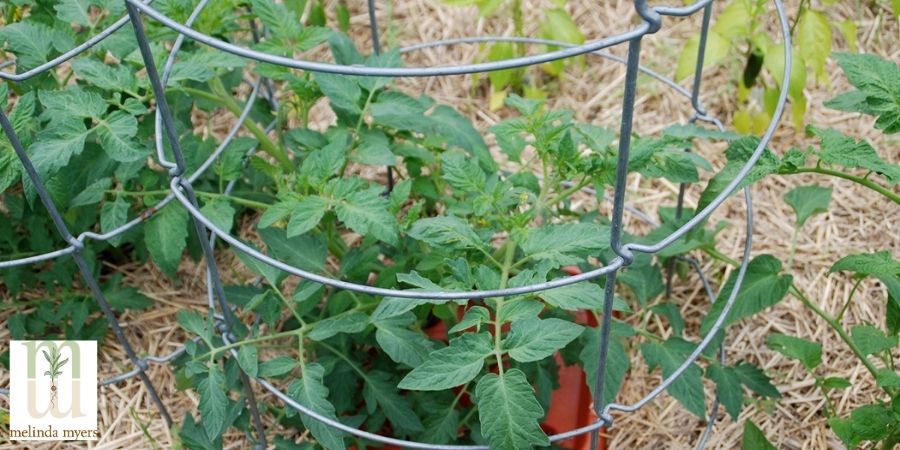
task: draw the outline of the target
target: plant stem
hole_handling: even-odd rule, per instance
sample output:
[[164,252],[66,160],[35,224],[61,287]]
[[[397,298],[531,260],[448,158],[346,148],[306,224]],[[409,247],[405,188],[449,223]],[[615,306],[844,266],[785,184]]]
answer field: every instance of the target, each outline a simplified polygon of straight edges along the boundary
[[796,286],[792,285],[789,291],[793,296],[799,300],[812,311],[826,322],[839,336],[871,374],[877,379],[877,368],[867,358],[856,345],[851,338],[837,320],[813,302],[800,291]]
[[859,286],[864,279],[861,277],[855,282],[850,292],[846,301],[845,302],[836,318],[836,322],[840,323],[846,311],[851,303],[854,296]]
[[900,205],[900,196],[887,188],[865,178],[852,175],[844,172],[818,167],[809,167],[805,168],[801,168],[785,174],[814,173],[832,176],[848,180],[866,187],[875,191],[897,204]]
[[[504,300],[502,297],[497,297],[496,302],[494,327],[494,353],[497,361],[499,374],[502,376],[504,372],[502,360],[502,349],[501,345],[502,329],[502,324],[500,319],[500,315]],[[505,252],[499,288],[502,289],[506,288],[508,282],[510,270],[512,266],[516,248],[516,242],[510,239],[505,244]]]
[[[268,209],[271,205],[239,197],[229,195],[210,192],[199,191],[195,191],[195,194],[200,197],[225,199],[236,204],[263,210]],[[170,192],[166,190],[140,191],[129,191],[107,190],[106,193],[113,194],[119,194],[132,197],[139,197],[157,195],[165,195]]]
[[[199,89],[184,87],[170,89],[182,91],[187,94],[208,100],[219,104],[227,109],[236,116],[240,116],[242,112],[242,107],[226,92],[224,87],[218,78],[214,78],[209,81],[211,88],[217,93],[210,93]],[[262,128],[252,120],[245,120],[243,124],[260,143],[262,150],[276,159],[286,172],[294,172],[294,167],[287,153],[279,146],[273,142]]]
[[240,341],[214,348],[207,353],[194,358],[194,362],[200,360],[206,357],[214,357],[223,352],[243,345],[257,343],[286,337],[301,336],[305,330],[302,326],[301,328],[259,337]]
[[546,206],[550,207],[564,200],[576,192],[580,191],[583,188],[588,185],[591,181],[589,177],[585,177],[576,184],[560,192],[557,196],[546,202]]
[[797,244],[799,233],[801,226],[799,223],[795,223],[792,234],[788,259],[786,265],[786,271],[790,272],[792,269],[793,261],[795,256]]

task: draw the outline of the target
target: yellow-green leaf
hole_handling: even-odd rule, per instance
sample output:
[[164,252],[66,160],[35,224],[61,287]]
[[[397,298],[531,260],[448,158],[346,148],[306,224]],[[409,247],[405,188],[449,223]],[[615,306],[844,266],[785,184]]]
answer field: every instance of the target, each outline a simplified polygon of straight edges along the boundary
[[[704,68],[712,67],[720,63],[727,57],[730,44],[728,40],[715,31],[710,31],[708,35],[704,55]],[[700,34],[697,34],[690,38],[680,54],[676,70],[675,79],[680,80],[694,73],[699,49]]]
[[800,17],[797,27],[797,42],[798,50],[807,65],[816,75],[817,80],[824,80],[826,76],[824,65],[831,52],[832,38],[832,33],[827,19],[820,13],[808,8]]

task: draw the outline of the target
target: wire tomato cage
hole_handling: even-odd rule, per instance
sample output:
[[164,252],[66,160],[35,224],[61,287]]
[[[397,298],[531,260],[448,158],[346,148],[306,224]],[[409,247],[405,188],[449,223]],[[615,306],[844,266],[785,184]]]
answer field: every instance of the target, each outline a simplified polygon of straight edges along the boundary
[[[578,45],[546,39],[500,36],[479,36],[422,43],[401,48],[400,53],[464,44],[505,42],[554,46],[557,50],[499,61],[428,67],[372,67],[344,65],[279,56],[248,49],[199,32],[191,27],[211,0],[200,0],[183,24],[172,19],[150,5],[153,0],[124,0],[127,14],[85,42],[36,67],[20,73],[0,72],[0,78],[10,83],[23,82],[54,69],[106,39],[127,24],[131,24],[156,103],[155,120],[156,162],[169,171],[170,190],[163,200],[124,225],[102,234],[85,230],[76,236],[68,227],[10,123],[6,112],[0,109],[0,124],[36,193],[67,246],[54,251],[24,258],[0,261],[0,269],[33,264],[70,255],[134,368],[101,382],[106,386],[138,376],[166,424],[172,425],[172,418],[147,372],[150,363],[169,364],[186,351],[184,344],[168,355],[139,357],[132,347],[88,265],[83,252],[89,241],[108,241],[136,227],[164,207],[182,207],[188,212],[199,236],[207,272],[207,305],[225,344],[237,343],[232,330],[234,320],[215,261],[215,244],[217,239],[265,264],[301,278],[332,287],[367,294],[402,298],[454,300],[502,297],[537,292],[606,276],[600,331],[598,376],[595,384],[593,409],[598,419],[591,424],[550,436],[553,443],[591,432],[591,447],[596,448],[600,428],[613,426],[613,413],[632,413],[650,402],[680,377],[714,340],[735,302],[749,264],[753,225],[750,187],[742,187],[746,211],[746,238],[734,285],[718,319],[682,364],[639,400],[631,404],[607,403],[603,401],[615,282],[618,271],[632,264],[636,253],[657,254],[707,219],[728,197],[740,188],[769,143],[784,111],[788,90],[787,83],[782,83],[775,112],[751,156],[728,185],[710,203],[665,238],[653,244],[622,243],[623,214],[626,209],[649,225],[657,225],[649,216],[625,203],[625,189],[638,76],[640,72],[657,80],[691,102],[693,112],[690,121],[708,122],[724,132],[723,123],[707,113],[700,100],[702,71],[713,6],[712,0],[698,0],[687,6],[650,6],[646,0],[632,0],[641,23],[624,32]],[[194,172],[188,175],[183,152],[165,94],[166,84],[185,38],[239,57],[299,70],[354,76],[425,77],[471,74],[525,67],[582,55],[594,55],[626,66],[615,181],[610,220],[610,246],[616,257],[602,267],[573,276],[519,287],[489,290],[455,291],[396,290],[353,283],[312,273],[266,255],[225,231],[201,212],[192,184],[211,167],[237,135],[260,94],[274,107],[278,107],[271,81],[261,76],[257,81],[243,80],[252,87],[244,108],[222,142]],[[702,14],[702,24],[692,87],[688,90],[671,79],[640,64],[641,39],[660,30],[666,17],[685,17]],[[358,429],[322,415],[293,399],[265,379],[254,378],[261,387],[297,411],[335,429],[376,442],[420,449],[488,449],[482,445],[441,445],[397,439]],[[150,19],[178,33],[160,72],[157,68],[143,22]],[[256,448],[266,448],[266,436],[248,374],[239,372],[256,434]],[[789,24],[781,0],[772,0],[785,48],[790,48]],[[381,51],[374,0],[368,0],[369,25],[375,54]],[[717,297],[696,259],[680,257],[696,271],[710,300]],[[715,420],[709,420],[696,448],[704,448]],[[791,52],[784,52],[783,79],[790,80]],[[627,45],[626,59],[604,51],[617,45]],[[249,19],[254,40],[260,40],[260,32],[253,18]],[[174,161],[167,160],[162,142],[166,136]],[[681,183],[678,199],[678,210],[682,204],[686,185]],[[237,180],[230,181],[223,192],[231,193]],[[14,61],[0,62],[0,69],[13,65]],[[715,398],[710,409],[717,412],[719,400]],[[724,363],[725,349],[719,347],[719,357]],[[230,348],[231,357],[237,357],[236,349]],[[0,389],[0,394],[9,394],[8,389]],[[255,146],[245,156],[256,152]]]

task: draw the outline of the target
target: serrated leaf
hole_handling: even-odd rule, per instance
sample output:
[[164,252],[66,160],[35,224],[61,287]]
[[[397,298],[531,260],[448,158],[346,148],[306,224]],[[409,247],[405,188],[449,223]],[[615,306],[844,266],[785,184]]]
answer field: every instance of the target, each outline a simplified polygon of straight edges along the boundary
[[174,205],[170,205],[155,214],[146,224],[144,237],[147,248],[153,260],[160,269],[170,276],[174,276],[186,245],[188,233],[187,227],[188,223],[187,211]]
[[895,62],[883,59],[875,55],[844,53],[839,52],[834,55],[848,79],[858,90],[843,94],[832,100],[825,102],[825,106],[844,111],[859,112],[877,117],[875,127],[882,130],[888,135],[900,131],[900,75],[900,71]]
[[565,224],[549,224],[530,231],[521,243],[522,249],[526,256],[536,261],[545,260],[551,262],[554,268],[564,265],[577,264],[583,262],[587,256],[597,255],[609,246],[609,229],[605,226],[589,223],[567,223]]
[[[327,200],[318,196],[308,196],[297,202],[291,202],[291,208],[290,219],[286,229],[287,237],[289,238],[303,234],[315,228],[321,220],[325,213],[329,209],[329,204]],[[267,224],[275,214],[273,214],[267,218]],[[260,220],[260,226],[262,226],[262,217]]]
[[304,235],[288,238],[283,230],[272,228],[267,228],[259,231],[259,235],[268,248],[271,255],[287,263],[308,271],[323,271],[327,252],[325,244],[320,238]]
[[832,35],[830,25],[828,21],[823,14],[812,9],[806,9],[801,15],[796,26],[797,47],[800,55],[819,80],[826,80],[825,63],[831,52]]
[[897,336],[886,336],[882,330],[870,325],[858,325],[851,328],[851,332],[852,340],[854,343],[864,355],[869,355],[878,353],[892,349],[900,344]]
[[360,102],[362,92],[359,86],[352,77],[347,76],[323,73],[317,73],[315,76],[316,81],[322,91],[328,98],[333,108],[340,109],[352,114],[358,115],[362,113]]
[[[127,222],[128,203],[118,195],[115,200],[111,202],[107,201],[101,206],[100,221],[100,226],[101,232],[105,234],[123,225]],[[117,236],[107,240],[111,245],[118,246],[121,241],[121,236]]]
[[441,216],[421,219],[414,223],[408,232],[409,236],[438,248],[447,248],[459,250],[483,248],[485,245],[469,223],[455,216]]
[[409,329],[408,327],[416,318],[410,313],[373,322],[376,328],[375,338],[379,346],[393,361],[407,365],[414,368],[419,366],[426,359],[433,348],[433,344],[424,334]]
[[[662,367],[663,377],[669,377],[680,367],[694,349],[695,345],[679,338],[671,338],[661,344],[654,342],[647,342],[641,345],[641,350],[651,372],[657,366]],[[687,370],[668,387],[667,392],[680,402],[689,411],[701,418],[705,418],[705,396],[702,381],[702,370],[693,362],[688,366]]]
[[97,128],[98,137],[104,150],[111,159],[120,162],[131,162],[139,160],[145,157],[148,153],[148,148],[140,145],[133,139],[137,132],[137,120],[131,115],[122,111],[115,111],[104,119]]
[[732,368],[715,364],[709,367],[709,377],[716,382],[716,393],[721,403],[725,406],[726,410],[733,420],[737,420],[743,405],[743,394],[739,377]]
[[361,164],[381,166],[392,166],[396,164],[396,156],[391,152],[390,145],[390,141],[384,133],[378,130],[363,130],[360,134],[360,143],[355,152],[351,155],[351,159],[356,162]]
[[685,326],[684,320],[678,308],[674,303],[669,302],[665,302],[655,305],[650,308],[651,311],[667,318],[675,336],[681,336]]
[[523,372],[517,369],[509,369],[501,375],[488,373],[478,381],[475,391],[475,399],[478,406],[482,433],[488,440],[492,449],[521,449],[549,445],[549,440],[540,427],[539,422],[545,412],[535,397],[534,393]]
[[8,49],[17,55],[16,63],[20,70],[37,66],[47,61],[49,55],[53,48],[52,40],[47,38],[53,34],[51,29],[43,24],[30,21],[23,21],[4,25],[0,30],[0,40],[6,42]]
[[370,235],[388,244],[397,245],[399,241],[397,220],[394,215],[390,213],[388,200],[381,195],[383,188],[378,185],[365,190],[353,192],[343,199],[337,199],[337,204],[335,208],[335,212],[340,220],[352,230],[365,236]]
[[510,332],[504,340],[502,345],[512,358],[520,362],[530,362],[542,360],[563,348],[579,336],[583,332],[583,327],[574,323],[565,320],[553,318],[547,319],[540,319],[536,317],[513,322]]
[[742,384],[752,391],[760,395],[773,398],[780,398],[780,394],[777,389],[772,385],[770,380],[760,368],[748,363],[743,362],[731,367],[739,378]]
[[490,320],[490,313],[485,307],[479,306],[473,306],[466,311],[462,319],[456,324],[448,330],[448,333],[453,333],[460,332],[473,327],[480,327],[481,324],[488,323]]
[[619,275],[618,280],[629,287],[640,303],[644,305],[665,291],[665,286],[660,269],[656,266],[648,263],[646,264],[635,264],[630,267]]
[[476,377],[480,372],[484,364],[484,358],[493,351],[489,333],[481,333],[465,334],[458,338],[451,340],[449,346],[430,353],[427,359],[404,377],[398,385],[401,389],[429,391],[443,390],[467,383]]
[[218,199],[207,203],[201,208],[201,212],[217,226],[227,232],[231,230],[235,213],[236,213],[233,207],[226,200]]
[[103,199],[105,192],[112,185],[112,179],[105,177],[95,181],[86,187],[85,190],[81,192],[72,199],[69,204],[70,207],[84,206],[98,203]]
[[[725,327],[741,319],[755,314],[780,302],[785,296],[792,283],[792,275],[780,275],[782,264],[778,259],[770,255],[760,255],[749,262],[743,282],[731,309],[722,326]],[[710,329],[723,310],[727,301],[733,290],[737,275],[737,271],[733,271],[729,277],[708,314],[701,323],[701,332],[704,336]]]
[[211,331],[208,326],[206,320],[195,311],[189,310],[179,310],[176,316],[177,320],[182,327],[188,331],[202,338],[207,342],[211,341],[212,335]]
[[122,65],[108,65],[96,59],[89,59],[83,58],[72,61],[72,68],[79,77],[92,85],[105,90],[132,92],[136,90],[138,83],[133,70],[126,66]]
[[258,353],[256,347],[249,345],[242,345],[238,351],[237,361],[242,370],[251,378],[256,378],[259,372]]
[[[584,309],[593,310],[601,310],[604,306],[604,289],[598,285],[588,282],[582,282],[543,291],[538,294],[544,301],[554,306],[571,311],[575,311]],[[613,309],[617,311],[631,311],[626,303],[619,298],[614,298],[613,305]]]
[[742,450],[779,450],[771,444],[766,438],[763,432],[752,422],[748,420],[744,425],[744,429],[742,437]]
[[365,329],[369,321],[368,315],[360,311],[353,311],[348,313],[344,313],[317,321],[312,331],[306,334],[307,337],[313,340],[319,341],[327,339],[339,333],[358,333]]
[[262,22],[267,27],[278,37],[283,38],[292,38],[299,34],[302,28],[301,23],[288,10],[284,5],[270,0],[252,0],[251,4],[253,12]]
[[458,190],[465,192],[475,193],[484,191],[486,180],[485,172],[480,168],[476,162],[462,152],[455,151],[442,154],[441,158],[442,178],[446,180],[451,186]]
[[[620,389],[630,365],[628,354],[616,335],[616,327],[612,328],[609,343],[607,358],[606,375],[604,379],[604,403],[608,404],[614,401]],[[600,329],[596,327],[584,328],[584,345],[579,355],[586,377],[586,382],[592,394],[597,395],[595,391],[599,362]]]
[[[744,137],[731,142],[726,152],[728,162],[710,181],[701,195],[696,210],[699,211],[706,207],[716,196],[720,194],[735,177],[741,168],[747,162],[759,143],[759,139],[755,137]],[[736,192],[744,187],[754,183],[768,175],[776,172],[779,165],[778,159],[769,149],[765,149],[762,155],[742,183],[738,185]]]
[[34,141],[28,148],[27,152],[35,168],[40,175],[49,176],[56,174],[61,168],[66,166],[72,157],[81,153],[84,149],[85,142],[88,132],[82,120],[71,119],[47,128],[38,132]]
[[809,186],[798,186],[787,193],[784,197],[786,203],[791,206],[797,217],[797,222],[798,226],[803,226],[808,218],[816,214],[822,213],[826,212],[831,199],[832,191],[830,187],[826,188],[815,185]]
[[258,365],[258,371],[257,375],[260,377],[276,377],[286,375],[299,366],[299,363],[295,360],[288,357],[280,356],[263,362]]
[[214,440],[218,438],[230,424],[226,422],[226,410],[228,402],[225,392],[225,376],[220,367],[216,364],[211,364],[208,370],[207,377],[200,380],[198,387],[200,395],[199,409],[202,417],[202,424],[207,436],[210,440]]
[[828,377],[821,380],[819,384],[823,389],[845,389],[851,387],[852,383],[848,379],[839,377]]
[[100,95],[95,92],[83,90],[79,87],[75,86],[63,90],[47,91],[39,91],[38,96],[43,107],[43,111],[40,116],[42,120],[50,120],[51,125],[66,121],[72,117],[87,118],[100,118],[107,109],[107,104]]
[[424,427],[416,414],[411,407],[408,398],[400,395],[396,390],[395,383],[389,374],[379,371],[374,371],[367,374],[363,393],[369,406],[369,413],[375,412],[375,407],[379,408],[393,425],[406,433],[423,431]]
[[[302,367],[302,377],[292,383],[288,389],[289,396],[317,413],[334,420],[337,420],[334,407],[328,399],[329,391],[322,382],[325,372],[324,368],[319,363],[308,363]],[[329,450],[344,450],[345,446],[342,433],[331,427],[310,417],[301,414],[302,422],[310,431],[318,443]]]
[[60,20],[67,23],[72,23],[81,26],[92,26],[93,24],[89,10],[90,5],[94,2],[90,0],[60,0],[58,4],[54,5],[56,12],[56,17]]
[[848,168],[860,168],[870,170],[883,176],[892,184],[900,183],[900,165],[888,163],[882,160],[874,148],[864,139],[858,140],[853,137],[844,134],[832,128],[825,129],[812,126],[808,126],[808,131],[818,137],[821,143],[818,154],[821,161],[830,164],[836,164]]
[[821,363],[822,351],[822,345],[818,343],[795,337],[776,333],[772,333],[767,338],[767,343],[768,347],[790,358],[800,361],[808,370],[812,370]]
[[873,276],[880,280],[887,288],[889,296],[895,303],[900,303],[900,263],[892,258],[890,251],[886,250],[874,253],[866,253],[846,256],[837,261],[829,270],[830,273],[841,271],[850,271],[855,273],[859,276]]

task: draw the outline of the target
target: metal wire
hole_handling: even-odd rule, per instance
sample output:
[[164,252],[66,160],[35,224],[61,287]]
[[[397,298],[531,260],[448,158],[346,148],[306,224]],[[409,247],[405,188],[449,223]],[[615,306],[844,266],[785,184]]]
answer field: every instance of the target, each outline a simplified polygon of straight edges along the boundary
[[[645,73],[690,99],[694,111],[690,119],[709,122],[724,130],[720,121],[708,114],[700,101],[701,74],[712,5],[711,0],[700,0],[683,7],[649,6],[645,0],[634,0],[635,10],[643,21],[629,31],[578,45],[543,39],[519,37],[477,37],[444,40],[401,48],[402,53],[441,46],[487,42],[514,42],[547,45],[560,48],[546,53],[493,62],[435,67],[389,68],[350,66],[288,58],[253,51],[206,35],[190,28],[209,0],[200,0],[185,23],[178,23],[150,6],[150,1],[124,0],[128,14],[100,33],[54,59],[17,75],[0,71],[0,78],[14,82],[23,81],[57,67],[100,42],[131,21],[157,104],[155,115],[155,146],[158,163],[170,171],[170,192],[162,201],[125,225],[103,234],[86,231],[76,237],[71,234],[30,161],[4,111],[0,110],[0,124],[67,247],[44,254],[0,262],[0,268],[31,264],[71,255],[134,368],[103,381],[104,385],[139,377],[168,425],[172,420],[146,373],[148,363],[167,364],[185,352],[184,345],[168,355],[137,358],[82,255],[87,239],[105,241],[132,229],[174,200],[188,211],[195,225],[207,268],[208,311],[216,320],[225,343],[236,343],[230,328],[235,321],[215,265],[214,250],[216,238],[268,265],[321,284],[362,293],[412,299],[456,300],[519,295],[568,285],[606,275],[607,279],[601,333],[595,407],[599,419],[591,424],[551,436],[552,443],[590,432],[595,444],[599,428],[613,425],[612,411],[631,413],[654,399],[691,366],[719,332],[737,296],[749,262],[753,225],[750,188],[743,188],[747,212],[745,248],[732,291],[711,329],[681,366],[635,404],[602,403],[616,271],[631,264],[635,252],[657,253],[700,224],[738,188],[765,150],[783,113],[788,88],[782,85],[774,116],[751,156],[729,185],[709,204],[671,234],[654,244],[621,243],[624,210],[628,210],[647,223],[656,224],[650,217],[625,203],[624,195],[638,72]],[[377,288],[333,279],[297,268],[263,254],[218,227],[200,212],[192,184],[210,167],[238,134],[263,85],[266,98],[273,107],[278,107],[271,81],[261,78],[254,82],[246,104],[226,137],[195,172],[185,177],[185,159],[165,96],[165,85],[185,38],[246,58],[296,69],[349,75],[415,77],[466,74],[522,67],[590,53],[627,65],[611,226],[610,247],[617,256],[605,266],[574,276],[516,288],[476,291],[415,291]],[[641,65],[639,54],[642,38],[661,29],[663,16],[686,17],[703,10],[703,22],[693,85],[690,91],[668,78]],[[264,388],[291,407],[312,418],[340,430],[372,441],[423,449],[486,449],[486,446],[428,444],[397,439],[366,432],[321,415],[294,400],[264,379],[255,379]],[[140,13],[179,33],[161,71],[157,72]],[[266,448],[265,433],[247,374],[240,372],[245,396],[256,431],[256,448]],[[790,46],[790,33],[781,0],[773,0],[786,48]],[[373,0],[367,1],[374,51],[381,51]],[[717,396],[712,404],[709,421],[696,448],[703,448],[710,434],[720,402]],[[601,49],[628,42],[629,48],[627,60],[607,53]],[[696,260],[685,259],[697,272],[709,297],[714,298],[713,290]],[[791,53],[785,51],[783,79],[790,79]],[[175,161],[167,160],[163,145],[164,132]],[[254,22],[250,21],[255,41],[260,36]],[[681,186],[678,204],[680,209],[685,188]],[[235,187],[235,180],[226,186],[226,193]],[[720,348],[720,360],[724,363],[725,351]],[[14,61],[0,63],[1,70]],[[8,389],[0,389],[0,394],[8,395]]]

